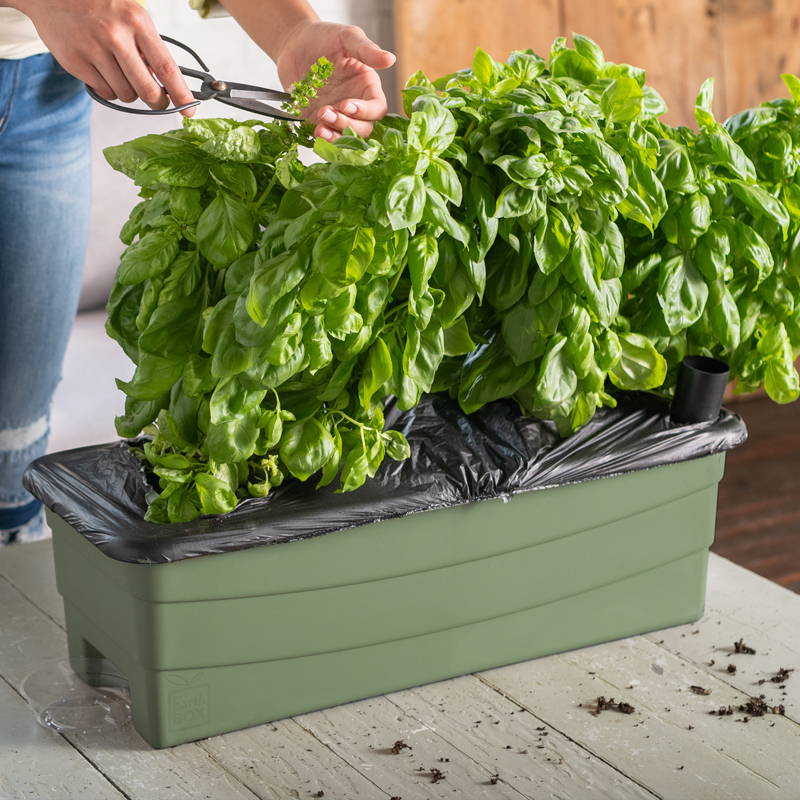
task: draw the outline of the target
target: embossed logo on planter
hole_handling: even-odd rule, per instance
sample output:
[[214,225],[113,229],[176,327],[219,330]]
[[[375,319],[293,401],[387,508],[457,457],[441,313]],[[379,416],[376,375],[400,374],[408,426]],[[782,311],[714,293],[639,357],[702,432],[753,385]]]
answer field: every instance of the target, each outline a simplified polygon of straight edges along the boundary
[[188,679],[181,676],[170,676],[167,681],[176,687],[169,690],[169,712],[170,726],[174,729],[180,729],[192,727],[206,723],[209,718],[209,686],[205,684],[198,685],[197,681],[201,679],[201,672]]

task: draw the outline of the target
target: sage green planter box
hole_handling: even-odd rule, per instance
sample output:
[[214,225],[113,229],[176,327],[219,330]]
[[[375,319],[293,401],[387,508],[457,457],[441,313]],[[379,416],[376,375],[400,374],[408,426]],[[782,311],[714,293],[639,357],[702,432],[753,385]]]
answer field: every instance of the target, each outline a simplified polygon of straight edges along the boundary
[[128,563],[111,559],[51,511],[57,583],[64,600],[71,664],[88,683],[109,683],[108,674],[123,676],[130,685],[135,726],[152,746],[163,747],[386,692],[694,620],[703,613],[708,549],[714,534],[717,485],[723,474],[723,453],[638,472],[406,516],[307,539],[157,564]]

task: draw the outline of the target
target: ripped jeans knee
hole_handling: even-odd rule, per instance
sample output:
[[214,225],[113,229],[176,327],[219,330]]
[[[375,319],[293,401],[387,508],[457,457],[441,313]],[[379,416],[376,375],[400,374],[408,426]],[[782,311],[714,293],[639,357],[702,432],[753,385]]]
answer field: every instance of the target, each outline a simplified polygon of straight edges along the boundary
[[22,476],[29,463],[45,453],[49,429],[49,419],[47,415],[42,415],[27,423],[19,425],[6,424],[0,419],[0,546],[16,540],[30,540],[43,537],[45,533],[42,505],[22,485]]

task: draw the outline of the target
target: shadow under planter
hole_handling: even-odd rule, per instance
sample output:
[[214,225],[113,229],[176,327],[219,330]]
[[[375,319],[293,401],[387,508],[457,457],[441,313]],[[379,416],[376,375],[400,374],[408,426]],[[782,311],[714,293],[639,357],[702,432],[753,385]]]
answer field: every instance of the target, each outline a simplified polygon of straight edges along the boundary
[[290,482],[266,499],[246,502],[230,514],[183,525],[155,525],[142,522],[145,484],[137,462],[120,443],[63,452],[37,460],[26,475],[26,485],[50,507],[58,588],[64,599],[71,665],[85,681],[97,684],[128,680],[136,728],[154,746],[163,747],[381,693],[697,619],[703,613],[707,556],[714,532],[717,485],[723,474],[724,452],[746,436],[742,420],[725,411],[713,422],[680,427],[670,423],[666,407],[639,399],[603,411],[579,433],[562,441],[548,423],[519,417],[514,405],[500,401],[467,418],[449,400],[434,396],[413,412],[389,417],[408,436],[413,456],[405,463],[384,465],[372,482],[347,496]]

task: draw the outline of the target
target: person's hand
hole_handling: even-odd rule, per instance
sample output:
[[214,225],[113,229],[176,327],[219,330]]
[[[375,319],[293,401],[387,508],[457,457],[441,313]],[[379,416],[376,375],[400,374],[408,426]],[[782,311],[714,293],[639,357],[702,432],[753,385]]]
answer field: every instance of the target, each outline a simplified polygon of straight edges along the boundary
[[[176,106],[192,102],[193,98],[175,62],[158,34],[148,13],[134,0],[6,0],[31,19],[40,36],[54,57],[65,70],[89,86],[103,99],[130,102],[140,98],[154,109],[165,109],[171,99]],[[181,113],[189,117],[195,110],[191,108]]]
[[350,127],[363,137],[370,134],[374,122],[387,112],[387,102],[376,70],[391,67],[396,57],[372,42],[359,27],[311,20],[306,20],[295,27],[287,38],[276,60],[280,81],[288,88],[292,83],[302,79],[311,65],[321,56],[327,57],[335,68],[329,81],[302,114],[316,125],[314,134],[329,140],[336,139],[345,128]]

